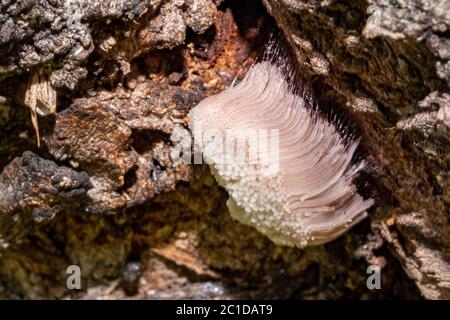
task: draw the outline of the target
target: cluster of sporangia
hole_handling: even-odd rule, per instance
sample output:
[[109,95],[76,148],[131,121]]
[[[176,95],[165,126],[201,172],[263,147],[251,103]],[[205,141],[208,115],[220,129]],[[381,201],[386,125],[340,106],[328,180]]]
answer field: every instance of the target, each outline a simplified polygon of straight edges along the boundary
[[253,65],[245,77],[238,85],[230,87],[221,93],[203,100],[190,113],[190,126],[194,134],[194,140],[202,152],[204,161],[209,164],[217,180],[229,193],[228,207],[232,216],[242,223],[252,226],[278,244],[301,247],[311,244],[319,244],[333,240],[367,216],[366,210],[373,204],[373,199],[364,199],[357,191],[353,181],[358,171],[364,166],[363,161],[354,165],[351,161],[359,140],[345,139],[334,124],[307,106],[307,100],[295,93],[279,65],[267,60]]

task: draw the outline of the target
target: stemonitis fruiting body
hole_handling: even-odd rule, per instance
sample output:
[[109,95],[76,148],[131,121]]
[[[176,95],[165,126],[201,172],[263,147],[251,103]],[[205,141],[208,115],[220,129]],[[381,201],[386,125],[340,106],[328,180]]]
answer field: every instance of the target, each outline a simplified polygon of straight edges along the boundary
[[228,207],[231,215],[239,221],[255,228],[277,244],[300,247],[312,244],[320,244],[333,240],[367,216],[366,210],[373,204],[373,199],[364,199],[358,192],[353,180],[364,165],[364,162],[352,163],[352,158],[360,140],[343,136],[334,123],[319,113],[305,96],[296,92],[283,69],[283,64],[274,63],[266,58],[252,66],[245,77],[238,85],[230,87],[221,93],[205,99],[190,111],[190,125],[197,146],[203,154],[204,161],[209,164],[216,179],[229,193]]

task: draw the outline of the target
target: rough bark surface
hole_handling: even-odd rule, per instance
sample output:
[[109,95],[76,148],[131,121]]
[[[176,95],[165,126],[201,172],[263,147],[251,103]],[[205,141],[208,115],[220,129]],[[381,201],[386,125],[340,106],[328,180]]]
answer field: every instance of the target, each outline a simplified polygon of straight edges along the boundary
[[[150,299],[179,298],[278,298],[315,299],[450,298],[450,144],[450,2],[418,0],[321,1],[279,0],[247,1],[175,0],[59,1],[47,0],[0,1],[0,298],[121,298]],[[187,112],[205,97],[223,90],[236,78],[241,78],[255,58],[259,42],[270,25],[280,28],[291,45],[309,83],[326,98],[335,101],[361,134],[361,153],[374,164],[362,186],[376,195],[377,205],[369,211],[369,218],[335,241],[303,250],[277,246],[258,232],[231,219],[226,208],[226,192],[217,185],[207,166],[192,166],[172,161],[191,138],[187,126]],[[23,104],[29,76],[43,71],[59,94],[57,114],[39,118],[43,147],[37,148],[28,108]],[[67,267],[74,264],[82,268],[82,291],[66,289]],[[367,290],[367,265],[378,265],[382,273],[382,290]]]
[[299,58],[312,74],[321,74],[323,81],[334,89],[336,95],[343,95],[351,112],[358,118],[362,129],[362,144],[381,171],[378,177],[393,197],[393,201],[376,209],[371,221],[373,232],[380,234],[386,245],[402,265],[407,274],[417,285],[425,298],[450,298],[449,155],[449,125],[450,98],[448,94],[450,57],[448,33],[450,26],[450,3],[446,1],[349,1],[344,3],[336,1],[268,1],[264,3],[297,50]]

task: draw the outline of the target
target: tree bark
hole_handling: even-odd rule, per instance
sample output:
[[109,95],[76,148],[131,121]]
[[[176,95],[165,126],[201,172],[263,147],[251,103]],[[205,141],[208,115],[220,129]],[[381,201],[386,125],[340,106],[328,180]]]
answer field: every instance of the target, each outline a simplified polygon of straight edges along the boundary
[[[379,299],[390,298],[415,299],[450,299],[450,181],[449,176],[450,76],[449,1],[359,1],[267,0],[260,1],[208,0],[143,0],[89,1],[82,5],[76,1],[29,0],[1,2],[0,12],[0,298],[130,298],[134,299],[205,298]],[[230,219],[226,206],[227,193],[217,185],[207,166],[177,163],[172,160],[190,138],[186,113],[202,99],[225,89],[236,78],[241,79],[258,54],[260,43],[270,29],[281,28],[310,84],[324,99],[333,101],[356,128],[361,138],[361,154],[371,162],[373,169],[361,177],[361,187],[378,200],[368,218],[340,238],[328,244],[300,249],[278,246],[253,229]],[[45,76],[58,95],[57,113],[38,118],[42,146],[38,148],[28,106],[23,99],[30,88],[28,79],[38,71]],[[67,266],[81,266],[82,290],[67,289]],[[382,290],[369,290],[366,283],[370,264],[381,268]]]

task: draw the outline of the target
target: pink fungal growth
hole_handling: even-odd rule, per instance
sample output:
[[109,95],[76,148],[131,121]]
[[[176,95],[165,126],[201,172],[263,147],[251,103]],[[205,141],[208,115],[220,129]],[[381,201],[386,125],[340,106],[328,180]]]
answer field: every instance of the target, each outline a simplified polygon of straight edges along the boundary
[[194,139],[217,180],[229,193],[228,207],[231,215],[240,222],[255,228],[277,244],[300,247],[328,242],[340,236],[367,216],[366,210],[373,205],[373,199],[364,199],[358,192],[353,180],[364,166],[364,162],[353,163],[352,159],[360,140],[344,136],[337,128],[337,124],[330,121],[311,106],[311,101],[294,89],[282,65],[265,58],[252,66],[243,81],[214,96],[205,99],[190,111],[190,126],[194,134]]

